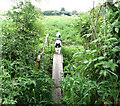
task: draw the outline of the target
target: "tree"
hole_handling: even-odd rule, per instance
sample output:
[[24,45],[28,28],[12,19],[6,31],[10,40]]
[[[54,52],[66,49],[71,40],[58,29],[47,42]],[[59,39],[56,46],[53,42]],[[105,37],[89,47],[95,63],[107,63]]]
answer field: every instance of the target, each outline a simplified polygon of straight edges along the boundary
[[73,15],[77,14],[77,10],[73,10],[72,13]]
[[65,11],[65,8],[63,7],[62,6],[61,11]]

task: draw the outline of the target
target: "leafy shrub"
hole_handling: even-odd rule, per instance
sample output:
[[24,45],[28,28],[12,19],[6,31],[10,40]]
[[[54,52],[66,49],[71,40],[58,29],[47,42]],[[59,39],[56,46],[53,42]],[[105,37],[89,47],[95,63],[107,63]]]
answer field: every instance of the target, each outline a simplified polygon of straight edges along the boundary
[[71,16],[71,13],[67,11],[63,11],[51,10],[46,10],[48,11],[44,11],[43,14],[49,16],[54,15],[58,15],[58,16],[63,14],[69,16]]
[[[62,100],[68,104],[74,103],[75,104],[119,104],[120,102],[119,92],[120,86],[120,76],[119,78],[120,72],[119,73],[120,67],[120,62],[119,64],[120,56],[119,51],[120,38],[119,33],[120,29],[118,24],[120,21],[119,14],[118,16],[119,7],[112,6],[112,8],[109,8],[106,13],[104,5],[103,6],[97,7],[89,13],[88,13],[79,19],[75,21],[75,28],[80,32],[79,36],[83,38],[83,43],[84,49],[80,50],[73,55],[73,59],[75,60],[68,64],[69,69],[68,70],[70,74],[63,80],[62,87],[65,92],[65,96]],[[116,4],[118,3],[117,1]]]
[[53,82],[46,71],[42,69],[35,70],[34,67],[36,59],[37,47],[39,43],[39,38],[44,35],[42,35],[44,32],[43,28],[44,28],[41,22],[37,23],[37,18],[39,18],[39,11],[36,11],[35,7],[31,4],[31,2],[26,1],[25,3],[21,2],[19,3],[17,7],[13,7],[13,9],[8,11],[6,15],[8,20],[4,22],[3,26],[2,27],[2,67],[1,65],[2,71],[2,83],[1,81],[2,89],[2,104],[48,104],[52,102],[51,97],[51,89],[50,87]]

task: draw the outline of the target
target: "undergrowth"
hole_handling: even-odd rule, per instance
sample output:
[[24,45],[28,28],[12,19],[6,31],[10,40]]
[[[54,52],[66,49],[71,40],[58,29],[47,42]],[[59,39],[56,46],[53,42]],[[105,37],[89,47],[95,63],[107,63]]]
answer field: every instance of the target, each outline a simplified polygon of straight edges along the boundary
[[[68,65],[65,67],[65,71],[69,73],[63,81],[62,86],[65,96],[62,100],[68,104],[120,104],[120,52],[120,35],[119,37],[120,31],[120,25],[119,27],[120,21],[120,8],[111,3],[111,8],[107,8],[106,2],[104,5],[98,6],[78,19],[74,22],[74,28],[79,31],[79,37],[84,39],[83,42],[83,49],[81,49],[74,53],[72,60],[74,61],[70,61]],[[116,4],[118,3],[117,1]]]
[[[56,103],[52,99],[51,85],[55,85],[52,79],[51,79],[53,56],[55,52],[54,47],[54,42],[56,38],[56,33],[59,32],[61,33],[61,38],[63,39],[62,48],[61,52],[63,53],[64,61],[64,73],[65,78],[61,83],[65,96],[60,100],[65,104],[120,104],[120,40],[120,16],[119,18],[120,8],[115,6],[114,4],[110,4],[112,8],[107,8],[106,4],[96,7],[89,12],[84,14],[79,18],[72,17],[56,16],[41,16],[40,10],[35,8],[30,2],[20,2],[18,6],[13,7],[13,9],[7,12],[6,16],[6,21],[3,21],[1,39],[2,37],[2,57],[1,74],[2,82],[1,80],[2,96],[2,100],[0,99],[2,104],[14,104],[18,105],[22,104],[43,105],[52,104]],[[49,40],[46,46],[45,51],[41,58],[39,70],[35,68],[36,63],[36,59],[38,55],[42,50],[43,45],[45,38],[45,33],[49,33]],[[118,2],[115,3],[118,4]]]
[[45,68],[35,69],[36,58],[38,54],[38,46],[40,37],[42,37],[44,33],[44,27],[42,23],[39,21],[38,23],[38,17],[40,20],[40,11],[33,6],[30,2],[26,1],[25,3],[21,2],[16,6],[14,6],[12,10],[9,10],[5,16],[6,20],[3,21],[2,30],[2,56],[1,75],[2,81],[0,82],[2,86],[2,99],[1,104],[15,104],[19,105],[26,104],[48,104],[55,103],[52,101],[51,94],[51,84],[54,84],[48,73],[48,72]]

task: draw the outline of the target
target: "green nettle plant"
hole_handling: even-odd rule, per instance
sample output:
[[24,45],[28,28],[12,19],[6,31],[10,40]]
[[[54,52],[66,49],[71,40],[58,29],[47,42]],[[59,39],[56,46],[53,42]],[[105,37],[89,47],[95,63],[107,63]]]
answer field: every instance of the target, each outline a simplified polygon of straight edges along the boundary
[[[69,66],[69,69],[73,68],[74,69],[68,72],[71,72],[71,75],[67,75],[67,77],[63,80],[62,87],[65,93],[65,97],[62,100],[68,104],[116,104],[120,104],[120,52],[120,16],[120,8],[113,5],[112,4],[111,8],[108,8],[106,12],[106,6],[102,5],[102,6],[94,8],[91,12],[83,16],[78,20],[76,20],[74,28],[75,27],[80,33],[80,37],[84,38],[83,39],[83,45],[84,49],[80,50],[73,55],[73,57],[74,61],[72,62],[73,66],[69,65],[67,67]],[[116,4],[118,3],[117,1]]]
[[46,104],[51,103],[51,91],[50,87],[53,82],[52,81],[48,74],[44,69],[40,69],[36,70],[34,68],[36,57],[36,49],[39,43],[39,39],[42,35],[44,33],[43,30],[41,22],[37,22],[40,14],[40,11],[34,7],[31,3],[31,2],[26,1],[25,3],[21,2],[15,7],[13,7],[13,9],[8,11],[6,15],[6,21],[3,21],[4,23],[2,27],[2,63],[1,67],[2,71],[2,83],[1,81],[2,89],[2,104]]

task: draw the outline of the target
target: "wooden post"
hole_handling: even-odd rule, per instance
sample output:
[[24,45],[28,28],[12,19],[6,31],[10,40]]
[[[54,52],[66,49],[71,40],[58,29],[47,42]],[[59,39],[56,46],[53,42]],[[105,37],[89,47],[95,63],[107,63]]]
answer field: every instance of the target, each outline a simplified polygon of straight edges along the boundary
[[35,65],[35,69],[39,69],[40,67],[40,61],[41,57],[44,53],[44,52],[46,45],[47,42],[49,37],[49,34],[47,34],[45,40],[44,45],[42,51],[37,57],[36,64]]
[[61,86],[59,81],[60,81],[64,78],[63,75],[63,55],[61,54],[54,54],[53,59],[53,67],[52,74],[52,78],[54,81],[56,85],[56,87],[53,87],[53,93],[52,91],[53,99],[58,103],[60,103],[60,99],[62,95],[61,89],[60,86]]

